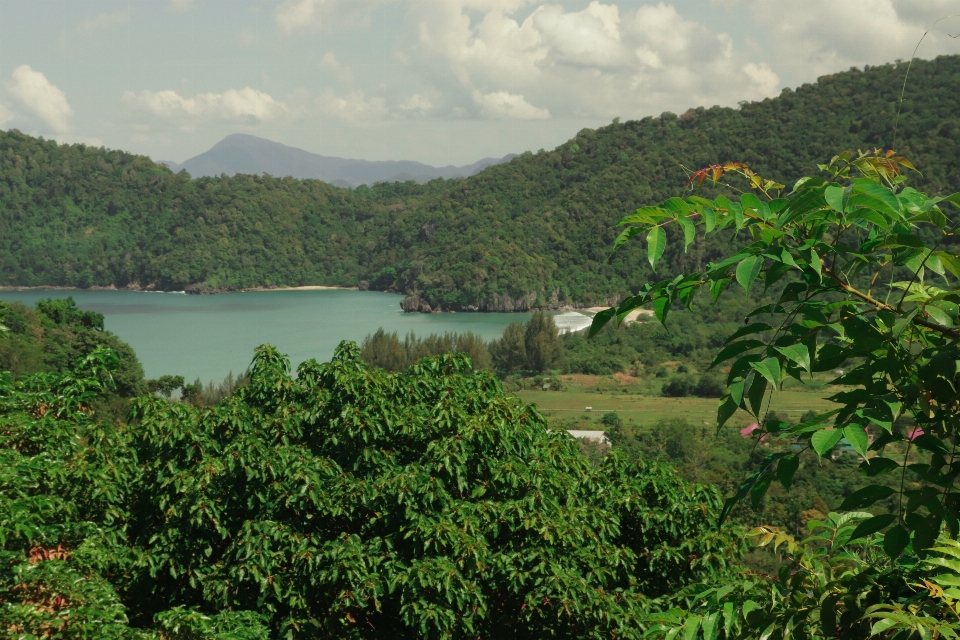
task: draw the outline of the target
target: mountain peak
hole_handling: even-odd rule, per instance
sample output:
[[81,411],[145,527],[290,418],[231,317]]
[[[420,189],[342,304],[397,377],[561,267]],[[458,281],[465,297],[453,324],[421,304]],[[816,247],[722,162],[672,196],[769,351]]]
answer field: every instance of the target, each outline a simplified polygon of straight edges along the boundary
[[301,179],[318,179],[339,186],[354,187],[364,184],[413,180],[422,183],[437,178],[470,177],[488,167],[512,160],[517,154],[512,154],[499,158],[485,158],[471,165],[435,167],[414,161],[371,161],[324,156],[248,134],[234,133],[225,137],[207,151],[180,164],[166,161],[162,162],[175,172],[185,168],[192,177],[244,174],[260,175],[265,173],[277,177],[291,177]]

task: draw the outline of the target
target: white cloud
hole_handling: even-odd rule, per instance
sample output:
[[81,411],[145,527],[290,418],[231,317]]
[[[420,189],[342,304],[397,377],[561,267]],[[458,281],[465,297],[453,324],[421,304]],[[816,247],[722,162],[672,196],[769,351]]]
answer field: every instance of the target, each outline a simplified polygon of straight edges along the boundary
[[399,105],[400,110],[406,112],[412,112],[424,114],[433,109],[433,102],[427,97],[418,93],[413,95],[406,101]]
[[628,53],[622,45],[620,33],[620,17],[617,5],[604,5],[595,0],[581,12],[565,12],[562,7],[554,5],[542,5],[531,17],[533,25],[541,35],[541,41],[550,48],[552,61],[577,66],[602,68],[622,65]]
[[195,4],[194,0],[171,0],[170,7],[171,10],[177,12],[184,12],[189,11],[195,8]]
[[185,124],[201,120],[251,121],[257,122],[272,120],[287,110],[286,106],[266,93],[248,87],[240,90],[231,89],[220,93],[205,93],[190,97],[184,97],[171,90],[167,90],[156,92],[145,90],[137,94],[128,90],[121,97],[122,102],[128,106],[162,118],[178,120]]
[[481,108],[482,114],[486,117],[494,119],[546,119],[551,116],[547,109],[539,108],[532,105],[521,95],[510,93],[505,90],[491,93],[483,94],[477,93],[475,99]]
[[105,145],[101,139],[94,137],[87,137],[68,133],[61,135],[57,135],[52,138],[61,144],[83,144],[90,147],[104,147]]
[[[850,67],[891,62],[897,59],[909,59],[924,32],[939,17],[960,13],[960,5],[954,0],[847,0],[840,2],[829,0],[751,0],[748,5],[758,26],[769,34],[773,54],[771,62],[798,81],[809,81],[822,74],[839,72]],[[960,52],[960,44],[945,35],[960,29],[960,18],[943,21],[927,36],[918,52],[921,58],[931,58],[939,54]]]
[[15,99],[55,132],[64,132],[68,130],[73,111],[66,99],[65,94],[48,80],[42,72],[35,71],[28,65],[24,64],[14,69],[11,79],[7,84],[8,89]]
[[6,104],[0,103],[0,130],[6,125],[6,123],[11,121],[16,116],[13,112]]
[[341,122],[355,126],[367,126],[381,122],[391,116],[391,112],[384,98],[380,96],[366,97],[363,91],[352,91],[345,95],[340,95],[330,90],[325,90],[317,101],[321,115],[333,118]]
[[107,29],[129,22],[131,18],[130,12],[126,10],[110,13],[101,13],[93,17],[86,18],[79,23],[78,30],[89,33],[98,30]]
[[352,72],[350,68],[341,64],[335,54],[331,52],[326,52],[320,60],[319,67],[325,71],[329,71],[340,80],[344,82],[352,82],[353,78]]
[[317,30],[335,25],[350,24],[364,24],[368,23],[370,12],[375,8],[392,0],[285,0],[274,9],[274,21],[279,30],[286,35],[290,35]]
[[594,0],[578,12],[553,4],[540,4],[521,21],[512,16],[531,2],[521,0],[410,0],[409,36],[413,41],[406,50],[409,65],[444,95],[448,115],[487,118],[635,117],[699,105],[734,104],[743,99],[760,99],[776,94],[781,80],[769,65],[736,49],[730,37],[680,15],[673,6],[663,3],[641,5],[637,10],[622,10],[618,4]]

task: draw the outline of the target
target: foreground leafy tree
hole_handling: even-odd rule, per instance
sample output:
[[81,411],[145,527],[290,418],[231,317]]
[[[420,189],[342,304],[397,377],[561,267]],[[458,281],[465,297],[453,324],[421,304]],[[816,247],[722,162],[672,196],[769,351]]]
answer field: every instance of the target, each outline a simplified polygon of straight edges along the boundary
[[291,378],[288,360],[269,346],[258,349],[249,384],[215,407],[201,408],[152,396],[137,400],[132,423],[122,428],[96,423],[88,406],[109,384],[116,357],[101,349],[74,372],[0,379],[0,541],[4,560],[0,582],[0,619],[6,631],[58,637],[258,638],[268,637],[639,637],[645,602],[726,570],[738,555],[737,537],[717,532],[710,519],[722,506],[716,490],[683,482],[665,467],[630,463],[614,454],[596,468],[580,455],[576,442],[561,432],[549,432],[539,412],[504,394],[492,374],[474,371],[463,354],[427,358],[401,374],[366,366],[355,344],[343,343],[331,363],[306,362]]
[[265,637],[266,629],[256,613],[246,612],[207,615],[174,606],[158,613],[153,630],[130,628],[120,589],[135,558],[126,536],[138,490],[133,481],[138,474],[129,431],[93,420],[91,407],[99,396],[113,391],[113,374],[121,368],[116,352],[101,348],[82,358],[68,371],[41,373],[14,380],[8,372],[0,372],[0,627],[5,637],[34,638],[100,638],[252,640]]
[[[832,571],[820,576],[800,552],[767,592],[768,606],[712,599],[715,606],[739,607],[745,623],[722,628],[727,637],[822,636],[862,637],[872,629],[864,622],[883,615],[871,631],[889,634],[905,626],[925,637],[955,634],[940,624],[959,592],[946,595],[930,569],[930,558],[952,553],[949,541],[960,533],[960,455],[960,392],[958,330],[960,259],[957,255],[955,205],[960,205],[960,194],[931,198],[905,185],[904,171],[915,170],[905,157],[878,152],[839,155],[821,167],[829,177],[801,178],[786,197],[779,197],[785,186],[760,176],[741,163],[710,166],[692,175],[691,182],[718,181],[726,174],[743,175],[752,190],[734,202],[723,196],[710,200],[695,195],[640,209],[620,222],[626,227],[615,246],[642,232],[646,237],[650,265],[654,267],[664,252],[668,227],[676,227],[686,247],[695,242],[698,228],[709,234],[727,230],[748,236],[748,245],[701,271],[651,283],[617,307],[598,314],[591,332],[647,303],[663,323],[673,305],[689,305],[702,289],[719,298],[733,281],[747,291],[759,280],[767,287],[785,281],[777,302],[754,309],[717,355],[713,366],[730,362],[726,391],[718,411],[719,428],[740,409],[762,421],[766,399],[785,379],[852,366],[833,383],[848,388],[832,397],[838,408],[793,427],[778,420],[767,420],[758,435],[795,444],[794,449],[770,455],[726,505],[721,519],[741,500],[750,497],[756,506],[774,481],[789,489],[804,449],[827,457],[844,437],[864,459],[861,471],[871,477],[896,473],[899,483],[873,483],[849,495],[840,509],[864,510],[893,495],[897,498],[895,512],[860,514],[844,540],[852,542],[880,533],[889,571],[880,571],[874,563],[862,563],[838,595],[825,586],[838,584]],[[687,638],[720,634],[715,618],[696,616],[682,628]],[[932,595],[926,598],[915,588],[917,562],[924,562]],[[679,633],[681,627],[664,623],[659,629],[666,635]],[[835,561],[842,561],[848,552],[837,544]],[[902,427],[905,418],[920,431]],[[874,595],[873,601],[848,596]],[[810,592],[826,595],[811,600]]]

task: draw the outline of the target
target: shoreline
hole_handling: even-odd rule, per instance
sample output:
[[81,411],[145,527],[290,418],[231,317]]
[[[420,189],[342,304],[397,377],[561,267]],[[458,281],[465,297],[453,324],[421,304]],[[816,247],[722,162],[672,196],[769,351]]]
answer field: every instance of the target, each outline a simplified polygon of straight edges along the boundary
[[[625,316],[622,324],[626,325],[637,321],[640,315],[648,316],[652,317],[654,314],[653,310],[641,308],[642,309],[635,309]],[[609,307],[589,307],[582,310],[595,313],[606,310]]]
[[240,289],[235,291],[244,292],[281,291],[307,291],[330,290],[352,290],[357,291],[360,289],[356,286],[349,287],[337,286],[313,285],[304,285],[306,286],[283,287],[260,287]]
[[[142,293],[167,293],[186,294],[186,290],[169,290],[145,288],[134,288],[110,286],[93,286],[84,288],[78,287],[51,285],[26,286],[6,285],[0,285],[0,292],[35,291],[112,291]],[[357,286],[350,287],[315,285],[305,285],[307,286],[284,287],[270,286],[235,289],[214,290],[195,295],[215,295],[223,293],[286,291],[348,290],[359,290]]]
[[[0,296],[5,292],[56,291],[70,292],[77,291],[109,291],[139,293],[163,293],[185,295],[215,295],[233,293],[293,291],[361,291],[358,286],[305,285],[288,287],[284,286],[267,286],[231,289],[183,290],[167,290],[151,288],[105,286],[77,287],[50,285],[24,286],[8,285],[0,285]],[[593,315],[608,308],[603,306],[580,307],[568,305],[554,307],[532,308],[527,311],[578,312],[587,315]],[[516,311],[482,311],[476,310],[460,311],[441,309],[434,309],[429,313],[516,313]],[[639,315],[654,315],[651,310],[639,309],[631,312],[625,319],[625,324],[629,324],[637,320]],[[400,297],[408,294],[391,291],[380,291],[380,293],[392,293]]]

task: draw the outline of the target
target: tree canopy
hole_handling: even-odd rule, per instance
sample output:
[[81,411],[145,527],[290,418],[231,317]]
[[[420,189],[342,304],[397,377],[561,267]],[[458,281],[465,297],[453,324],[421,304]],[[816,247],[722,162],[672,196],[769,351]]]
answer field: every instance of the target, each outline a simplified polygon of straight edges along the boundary
[[5,569],[0,580],[0,624],[17,632],[62,637],[171,637],[168,629],[179,625],[181,637],[461,637],[464,631],[478,637],[639,637],[644,602],[728,569],[741,548],[736,536],[711,525],[722,503],[715,489],[687,483],[666,468],[613,455],[594,467],[565,432],[550,432],[538,411],[503,393],[498,381],[487,372],[474,372],[463,354],[429,357],[400,374],[365,366],[355,345],[343,343],[330,363],[306,362],[292,378],[286,358],[269,346],[258,349],[249,384],[213,408],[200,408],[154,396],[137,400],[129,426],[96,422],[87,407],[109,384],[117,356],[102,348],[78,362],[75,370],[17,378],[0,373],[0,538]]

